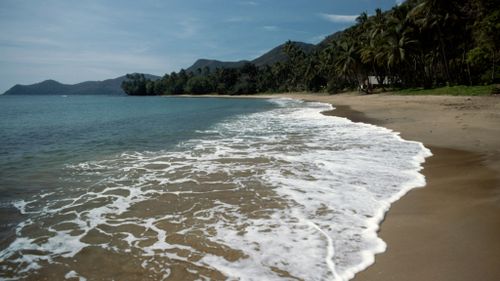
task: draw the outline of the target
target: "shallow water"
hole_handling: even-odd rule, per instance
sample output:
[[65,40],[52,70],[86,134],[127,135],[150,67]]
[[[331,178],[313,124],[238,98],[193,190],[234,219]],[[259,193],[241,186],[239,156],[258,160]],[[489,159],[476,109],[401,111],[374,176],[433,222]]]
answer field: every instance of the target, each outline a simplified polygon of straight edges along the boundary
[[[385,250],[385,244],[375,235],[378,224],[391,203],[411,188],[425,185],[419,166],[429,152],[419,143],[405,141],[389,130],[369,125],[353,123],[346,119],[324,116],[319,112],[331,109],[330,105],[289,100],[271,100],[132,98],[75,97],[78,106],[67,106],[53,96],[46,106],[54,109],[54,103],[65,114],[76,117],[44,119],[45,129],[33,133],[2,120],[3,131],[20,130],[8,138],[9,149],[2,150],[2,170],[3,212],[20,213],[4,230],[0,264],[2,278],[51,279],[78,278],[82,280],[225,280],[347,280],[373,261],[373,254]],[[41,142],[33,152],[17,142],[19,138],[25,142]],[[47,132],[47,128],[65,132],[58,138]],[[79,117],[83,107],[93,113]],[[42,110],[38,117],[52,114]],[[18,110],[23,117],[29,110]],[[63,145],[60,140],[69,135]]]

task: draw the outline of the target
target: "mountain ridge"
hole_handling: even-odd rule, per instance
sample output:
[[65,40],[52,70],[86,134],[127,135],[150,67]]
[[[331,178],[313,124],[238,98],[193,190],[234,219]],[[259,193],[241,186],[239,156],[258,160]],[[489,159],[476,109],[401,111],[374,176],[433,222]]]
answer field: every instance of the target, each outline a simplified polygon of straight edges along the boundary
[[[126,95],[121,86],[122,82],[126,80],[126,74],[115,78],[98,81],[86,81],[74,84],[64,84],[55,80],[51,79],[28,85],[17,84],[3,93],[3,95]],[[237,68],[241,67],[246,63],[252,63],[259,67],[267,65],[272,65],[278,62],[283,62],[287,60],[287,55],[283,52],[283,47],[286,43],[277,46],[260,56],[252,60],[228,61],[224,61],[209,59],[199,59],[192,65],[185,70],[188,72],[192,72],[196,74],[199,70],[203,71],[207,66],[211,72],[218,68]],[[321,48],[322,42],[316,45],[297,41],[291,41],[306,53],[310,53],[316,49]],[[154,80],[161,79],[160,76],[145,74],[148,79]]]
[[[55,80],[51,79],[28,85],[17,84],[5,92],[4,95],[126,95],[124,91],[121,88],[121,83],[127,79],[125,75],[114,78],[97,81],[86,81],[74,84],[64,84]],[[145,74],[147,78],[154,80],[160,79],[161,77],[149,74]]]
[[[283,62],[287,60],[287,56],[283,50],[283,48],[286,43],[277,46],[260,56],[252,60],[228,61],[223,61],[212,59],[204,59],[206,58],[199,59],[192,65],[185,70],[189,72],[197,73],[199,68],[202,72],[205,67],[208,67],[211,72],[218,68],[238,68],[242,66],[246,63],[252,63],[259,67],[267,65],[272,65],[278,62]],[[297,46],[306,53],[312,52],[317,46],[317,45],[296,41],[291,42]]]

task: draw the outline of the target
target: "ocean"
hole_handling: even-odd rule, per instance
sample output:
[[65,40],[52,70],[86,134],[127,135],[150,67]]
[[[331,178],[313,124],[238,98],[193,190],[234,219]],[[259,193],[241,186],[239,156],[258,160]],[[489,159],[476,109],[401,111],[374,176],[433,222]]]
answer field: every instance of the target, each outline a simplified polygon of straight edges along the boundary
[[386,245],[377,235],[379,224],[390,205],[411,189],[425,185],[425,178],[419,172],[424,159],[431,154],[421,143],[403,140],[396,133],[384,128],[320,114],[333,108],[328,104],[285,99],[236,99],[212,98],[69,96],[0,96],[0,279],[9,280],[303,280],[349,280],[359,271],[373,263],[374,255],[385,250]]

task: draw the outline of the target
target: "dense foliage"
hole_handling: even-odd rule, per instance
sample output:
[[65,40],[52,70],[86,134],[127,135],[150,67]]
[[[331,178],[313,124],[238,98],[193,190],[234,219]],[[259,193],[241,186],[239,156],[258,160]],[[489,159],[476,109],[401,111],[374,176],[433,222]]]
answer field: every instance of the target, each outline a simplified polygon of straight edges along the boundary
[[307,54],[290,40],[283,49],[288,56],[288,60],[259,68],[249,62],[239,69],[218,69],[214,71],[200,69],[195,73],[187,73],[183,70],[177,73],[166,74],[161,80],[151,81],[138,74],[132,75],[121,85],[127,94],[136,95],[150,95],[203,94],[213,92],[224,94],[250,94],[258,92],[316,91],[337,92],[346,89],[353,89],[369,81],[368,77],[373,77],[382,85],[395,86],[404,88],[417,87],[429,88],[445,85],[476,85],[496,83],[500,80],[499,64],[500,54],[500,10],[498,0],[409,0],[385,12],[378,9],[370,16],[366,13],[360,14],[355,25],[326,39],[312,52]]

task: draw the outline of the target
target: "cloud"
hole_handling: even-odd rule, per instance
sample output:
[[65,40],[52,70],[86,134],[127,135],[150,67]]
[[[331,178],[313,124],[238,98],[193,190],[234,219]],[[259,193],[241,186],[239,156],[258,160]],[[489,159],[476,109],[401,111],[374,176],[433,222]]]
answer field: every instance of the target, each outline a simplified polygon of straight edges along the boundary
[[184,39],[190,38],[198,34],[198,32],[200,28],[200,24],[198,20],[199,19],[191,18],[185,18],[178,22],[181,28],[180,27],[180,32],[175,35],[178,37]]
[[18,36],[7,34],[8,35],[2,34],[0,37],[0,45],[5,46],[13,46],[24,47],[28,46],[33,47],[53,47],[60,48],[66,46],[61,42],[49,38],[38,36]]
[[266,25],[268,26],[263,26],[263,30],[264,29],[267,31],[277,31],[279,28],[277,26],[271,25]]
[[105,68],[122,69],[132,67],[143,69],[162,70],[169,62],[167,58],[156,56],[145,53],[136,53],[126,50],[120,51],[88,50],[90,51],[81,50],[83,51],[41,50],[34,51],[30,49],[23,49],[8,47],[0,47],[1,54],[0,59],[1,62],[9,62],[17,64],[37,65],[42,66],[47,65],[65,67],[70,67]]
[[224,20],[224,22],[235,23],[249,22],[252,21],[252,18],[248,17],[236,16],[235,17],[231,17]]
[[322,18],[331,22],[338,23],[354,23],[358,15],[345,15],[331,14],[321,13],[320,15]]
[[[127,50],[119,51],[110,50],[106,51],[95,50],[89,51],[57,50],[36,50],[13,47],[0,46],[0,76],[3,78],[0,81],[0,94],[15,84],[30,84],[48,79],[54,79],[63,83],[76,83],[89,80],[101,80],[109,78],[117,77],[126,73],[135,72],[140,72],[156,74],[162,74],[170,70],[177,70],[177,66],[185,64],[186,59],[178,56],[170,56],[150,54],[146,53],[140,54],[135,54]],[[192,59],[190,57],[188,61],[192,63]]]
[[396,5],[400,6],[398,5],[400,5],[404,2],[406,1],[404,0],[397,0],[395,1]]
[[259,4],[258,2],[252,1],[243,1],[239,2],[241,5],[252,6],[258,6]]

